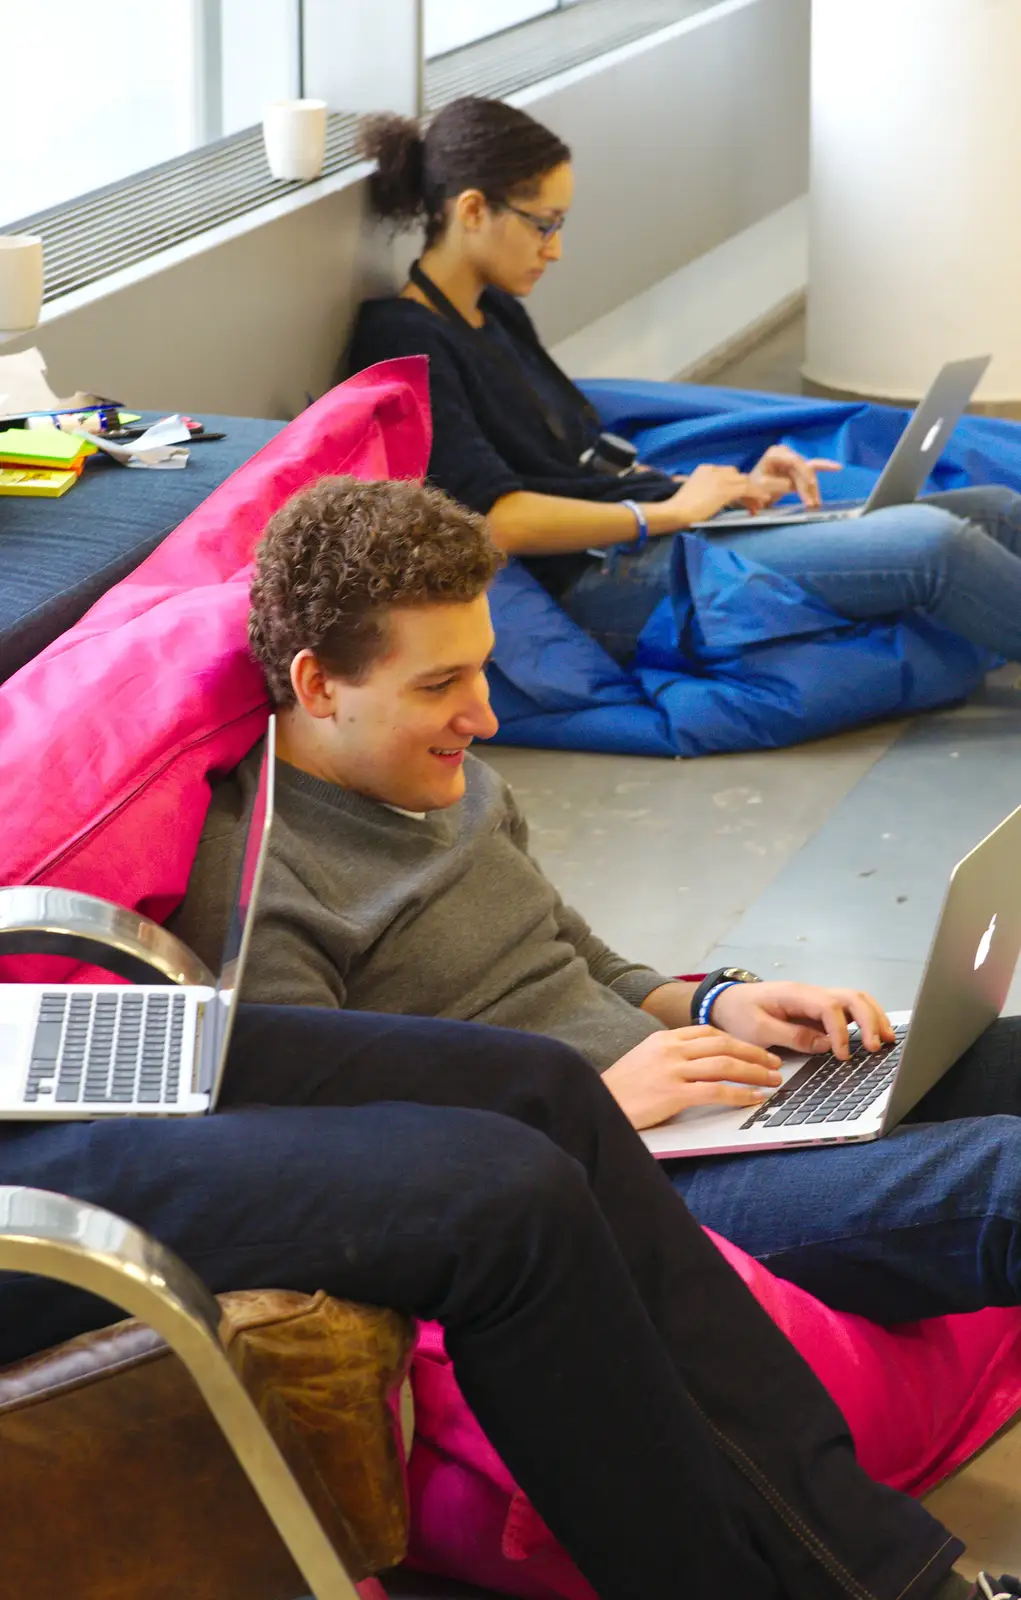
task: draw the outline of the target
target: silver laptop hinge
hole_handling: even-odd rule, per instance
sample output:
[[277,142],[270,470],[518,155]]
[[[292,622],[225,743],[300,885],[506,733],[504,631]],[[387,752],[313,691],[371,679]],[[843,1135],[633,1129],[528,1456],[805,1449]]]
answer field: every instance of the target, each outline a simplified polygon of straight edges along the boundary
[[199,1000],[196,1005],[196,1014],[192,1078],[192,1093],[196,1095],[202,1093],[202,1059],[201,1055],[204,1020],[204,1014],[207,1006],[210,1002]]

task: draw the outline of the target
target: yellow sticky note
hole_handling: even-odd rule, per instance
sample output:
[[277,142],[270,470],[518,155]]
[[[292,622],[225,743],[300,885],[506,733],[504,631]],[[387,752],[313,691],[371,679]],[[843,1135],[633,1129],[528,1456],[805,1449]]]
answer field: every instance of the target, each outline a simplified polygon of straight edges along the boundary
[[78,473],[74,471],[39,471],[27,469],[0,467],[0,496],[58,497],[67,492],[78,480]]

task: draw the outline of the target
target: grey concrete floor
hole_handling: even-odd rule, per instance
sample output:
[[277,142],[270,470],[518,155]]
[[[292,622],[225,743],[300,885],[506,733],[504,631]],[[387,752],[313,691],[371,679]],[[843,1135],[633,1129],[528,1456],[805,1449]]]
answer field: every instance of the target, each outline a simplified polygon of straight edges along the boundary
[[[848,983],[873,991],[893,1010],[911,1005],[951,868],[1021,801],[1021,674],[1013,665],[994,675],[970,704],[911,721],[850,793],[831,809],[811,838],[712,951],[713,962],[749,965],[768,974],[826,983]],[[1016,979],[1007,1009],[1021,1010],[1021,986]]]
[[805,359],[806,333],[805,313],[803,308],[770,330],[749,349],[742,350],[702,381],[716,386],[779,393],[802,393],[800,370]]
[[711,951],[729,935],[853,785],[868,772],[896,738],[900,724],[885,724],[793,749],[679,761],[499,748],[484,755],[511,784],[529,820],[532,850],[563,895],[619,951],[670,972],[701,970]]

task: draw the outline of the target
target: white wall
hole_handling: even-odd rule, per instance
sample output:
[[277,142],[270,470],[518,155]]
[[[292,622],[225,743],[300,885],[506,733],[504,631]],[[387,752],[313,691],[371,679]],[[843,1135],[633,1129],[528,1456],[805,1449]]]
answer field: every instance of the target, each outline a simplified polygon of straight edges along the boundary
[[[705,295],[707,338],[717,341],[740,330],[714,324],[714,272],[681,272],[737,236],[765,243],[753,228],[804,193],[807,172],[809,0],[724,0],[704,13],[515,97],[572,145],[579,192],[565,236],[565,261],[535,295],[532,307],[546,339],[554,346],[601,322],[604,336],[586,349],[597,365],[604,348],[621,361],[620,336],[635,297],[644,297],[645,318],[681,316],[690,330],[704,319],[687,294]],[[364,170],[319,183],[102,284],[47,306],[42,327],[7,343],[8,350],[39,343],[58,393],[88,387],[139,407],[288,417],[330,385],[356,302],[385,272],[389,254],[365,220]],[[762,283],[781,298],[799,286],[786,276],[764,254]],[[624,323],[608,322],[623,308]],[[744,267],[754,275],[754,252]]]
[[832,0],[817,7],[813,47],[813,160],[806,374],[827,387],[902,400],[921,397],[944,360],[991,352],[994,358],[976,398],[991,403],[1021,401],[1021,209],[1018,198],[1021,109],[1017,72],[1021,58],[1021,0],[976,5],[976,0]]
[[685,377],[700,382],[712,368],[754,345],[767,331],[802,307],[808,272],[808,201],[803,195],[757,222],[551,347],[555,360],[574,377],[641,378],[663,382]]
[[723,0],[711,9],[605,58],[600,73],[583,68],[516,96],[514,101],[548,124],[573,148],[577,192],[565,233],[563,266],[546,277],[530,304],[549,343],[560,341],[803,194],[808,185],[810,0]]

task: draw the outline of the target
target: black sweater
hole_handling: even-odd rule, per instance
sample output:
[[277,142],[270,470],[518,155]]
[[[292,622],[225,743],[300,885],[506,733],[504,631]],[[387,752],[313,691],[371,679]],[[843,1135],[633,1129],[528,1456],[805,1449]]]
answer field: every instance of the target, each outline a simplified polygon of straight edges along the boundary
[[[476,334],[415,301],[394,297],[365,302],[360,309],[348,355],[352,372],[398,355],[425,354],[428,358],[433,435],[428,480],[466,506],[485,515],[501,496],[520,491],[605,501],[665,499],[677,489],[672,479],[655,471],[618,479],[580,466],[578,456],[593,443],[599,428],[586,414],[583,396],[553,375],[530,318],[516,298],[490,288],[479,302],[487,321]],[[560,592],[574,569],[585,565],[585,558],[546,557],[527,564],[553,592]],[[559,418],[564,437],[558,438],[544,418],[543,409]],[[525,386],[540,393],[544,407],[530,403]],[[521,371],[519,380],[507,369],[511,362]]]

